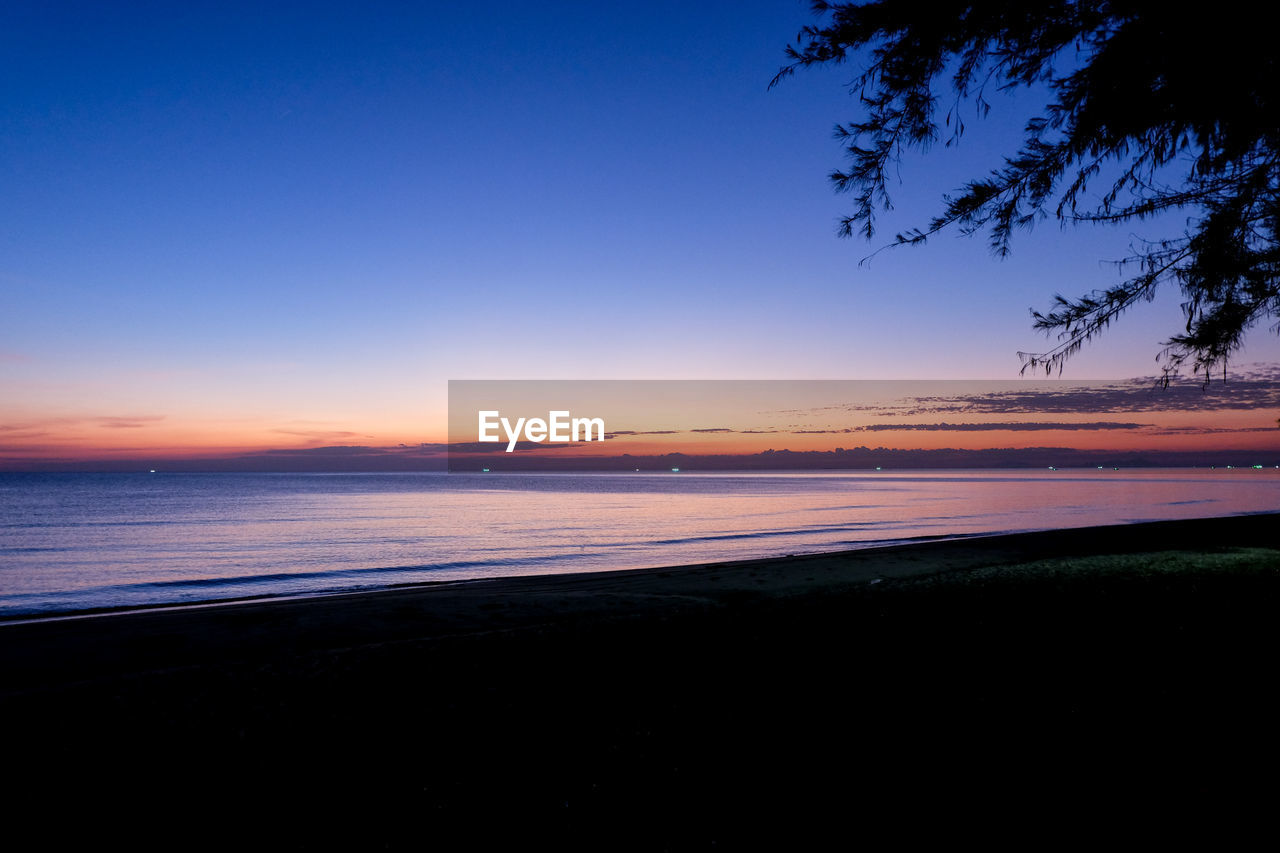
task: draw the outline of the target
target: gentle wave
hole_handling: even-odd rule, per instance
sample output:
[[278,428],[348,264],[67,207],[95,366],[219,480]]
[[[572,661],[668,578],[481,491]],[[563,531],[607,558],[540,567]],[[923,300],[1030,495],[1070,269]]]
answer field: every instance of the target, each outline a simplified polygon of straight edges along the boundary
[[750,472],[695,475],[439,475],[0,475],[0,615],[31,614],[245,597],[313,593],[444,580],[717,562],[1003,532],[1280,510],[1280,471],[1152,470],[1117,473],[1014,471],[786,474]]

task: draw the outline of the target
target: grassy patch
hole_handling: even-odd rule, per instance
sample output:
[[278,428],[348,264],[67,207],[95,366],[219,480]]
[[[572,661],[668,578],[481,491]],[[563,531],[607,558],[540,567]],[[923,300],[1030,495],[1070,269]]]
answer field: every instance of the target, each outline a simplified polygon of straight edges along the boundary
[[1190,550],[1175,550],[1129,554],[1105,554],[1080,557],[1052,558],[1009,565],[995,566],[936,576],[924,580],[925,584],[958,582],[967,585],[984,585],[990,583],[1027,582],[1057,584],[1079,581],[1110,580],[1156,580],[1175,576],[1258,575],[1280,573],[1280,550],[1255,547],[1238,547],[1210,551]]

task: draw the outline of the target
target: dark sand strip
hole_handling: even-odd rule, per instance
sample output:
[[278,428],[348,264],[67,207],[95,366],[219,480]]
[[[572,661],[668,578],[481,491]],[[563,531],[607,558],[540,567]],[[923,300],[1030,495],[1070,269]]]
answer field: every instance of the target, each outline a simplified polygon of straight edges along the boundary
[[[594,848],[717,849],[751,838],[761,820],[801,833],[899,813],[947,810],[982,823],[991,808],[1088,814],[1104,809],[1191,809],[1258,815],[1277,795],[1276,652],[1280,647],[1280,516],[1267,515],[1034,533],[793,558],[638,571],[485,581],[316,598],[125,613],[46,623],[0,625],[0,708],[9,738],[6,803],[20,811],[146,808],[177,817],[214,809],[228,832],[262,811],[286,846],[325,842],[353,827],[368,844],[418,847],[424,820],[462,822],[483,838],[495,816],[532,813],[538,830],[585,843],[601,825],[614,827],[613,843]],[[465,824],[478,811],[491,820]]]

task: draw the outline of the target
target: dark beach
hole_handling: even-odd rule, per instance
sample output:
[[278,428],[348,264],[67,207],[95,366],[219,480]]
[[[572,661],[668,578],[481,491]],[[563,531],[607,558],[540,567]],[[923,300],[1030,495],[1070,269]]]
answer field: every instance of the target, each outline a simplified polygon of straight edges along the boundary
[[1256,515],[955,540],[825,555],[650,570],[471,582],[338,596],[122,613],[0,627],[7,808],[56,832],[68,814],[146,823],[162,815],[211,835],[253,830],[263,846],[325,846],[354,830],[364,847],[420,847],[443,827],[464,828],[476,843],[513,825],[593,848],[722,849],[755,839],[762,820],[795,834],[880,825],[903,814],[963,814],[971,824],[1000,823],[1005,812],[1051,814],[1068,821],[1110,810],[1257,815],[1274,803],[1278,750],[1275,651],[1280,648],[1280,515]]

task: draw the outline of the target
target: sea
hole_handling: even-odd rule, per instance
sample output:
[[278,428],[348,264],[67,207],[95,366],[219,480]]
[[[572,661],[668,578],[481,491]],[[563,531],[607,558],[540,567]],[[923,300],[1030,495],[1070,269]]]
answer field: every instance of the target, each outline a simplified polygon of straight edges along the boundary
[[57,616],[83,611],[281,596],[316,595],[410,584],[679,565],[885,546],[906,542],[1038,530],[1280,511],[1280,470],[1272,469],[1107,469],[817,472],[439,473],[0,474],[0,619]]

